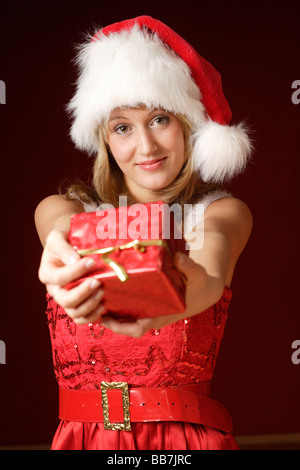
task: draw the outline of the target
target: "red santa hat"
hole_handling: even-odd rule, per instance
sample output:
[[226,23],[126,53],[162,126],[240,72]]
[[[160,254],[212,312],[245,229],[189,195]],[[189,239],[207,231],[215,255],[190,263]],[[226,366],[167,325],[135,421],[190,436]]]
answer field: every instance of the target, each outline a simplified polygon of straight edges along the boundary
[[213,66],[197,53],[191,45],[169,27],[160,21],[147,16],[141,16],[136,18],[115,23],[100,30],[81,47],[77,60],[80,70],[76,91],[67,108],[74,117],[70,135],[77,147],[90,153],[97,152],[99,147],[98,126],[103,119],[107,118],[112,110],[117,107],[131,107],[141,105],[162,109],[177,114],[185,115],[192,125],[192,158],[194,171],[198,172],[202,180],[208,182],[221,182],[231,178],[245,167],[251,148],[251,144],[243,125],[230,126],[231,110],[223,93],[220,75]]

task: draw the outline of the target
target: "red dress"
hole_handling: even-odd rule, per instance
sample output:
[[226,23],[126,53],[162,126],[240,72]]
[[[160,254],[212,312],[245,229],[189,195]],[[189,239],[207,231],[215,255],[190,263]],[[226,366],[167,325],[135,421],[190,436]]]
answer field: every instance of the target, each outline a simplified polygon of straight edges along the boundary
[[[134,387],[168,387],[208,381],[212,378],[227,317],[228,306],[232,295],[230,288],[225,288],[223,295],[219,302],[204,312],[191,318],[182,320],[158,330],[150,330],[142,338],[133,338],[117,334],[99,324],[76,325],[60,306],[48,294],[48,306],[47,311],[52,347],[55,374],[60,388],[88,390],[100,390],[100,381],[115,382],[125,382]],[[208,450],[239,449],[232,434],[198,424],[176,422],[132,423],[132,431],[104,430],[103,423],[89,423],[61,421],[55,434],[52,445],[52,450],[197,450],[204,449]]]

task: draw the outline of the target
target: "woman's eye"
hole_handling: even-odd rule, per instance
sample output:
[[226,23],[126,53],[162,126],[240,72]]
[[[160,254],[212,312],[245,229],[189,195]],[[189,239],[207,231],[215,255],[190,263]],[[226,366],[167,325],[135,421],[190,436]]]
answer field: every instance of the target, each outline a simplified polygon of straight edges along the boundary
[[119,134],[124,134],[128,132],[129,130],[129,126],[125,125],[120,125],[116,127],[114,131]]
[[167,116],[159,116],[154,119],[153,123],[159,125],[165,125],[169,122],[170,118]]

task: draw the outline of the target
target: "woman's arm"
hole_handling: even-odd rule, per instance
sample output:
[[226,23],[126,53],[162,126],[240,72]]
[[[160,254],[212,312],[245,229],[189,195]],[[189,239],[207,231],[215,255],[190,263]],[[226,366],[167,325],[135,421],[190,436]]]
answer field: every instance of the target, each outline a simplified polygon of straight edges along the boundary
[[204,242],[202,248],[190,251],[189,257],[177,252],[175,258],[175,266],[187,277],[186,296],[187,309],[184,313],[176,315],[170,315],[154,318],[140,319],[135,322],[121,323],[107,316],[103,317],[102,324],[116,332],[116,333],[139,337],[151,328],[157,329],[184,318],[193,316],[205,310],[216,303],[222,295],[225,285],[230,286],[236,263],[247,242],[252,229],[252,215],[246,204],[236,198],[223,198],[212,203],[205,212],[204,225],[200,223],[196,228],[198,232],[204,229]]
[[190,250],[189,257],[197,266],[203,267],[202,278],[198,284],[201,291],[192,290],[189,294],[190,301],[188,303],[187,313],[192,315],[202,311],[214,304],[219,300],[223,292],[225,286],[230,287],[236,264],[240,255],[244,249],[251,233],[253,222],[252,215],[249,209],[245,203],[238,199],[229,197],[220,199],[209,205],[205,212],[204,223],[200,223],[195,230],[204,230],[204,238],[203,247],[198,250]]
[[100,288],[101,283],[97,280],[93,279],[87,279],[79,285],[70,290],[63,289],[66,284],[84,275],[92,269],[95,263],[92,259],[81,258],[68,242],[68,237],[70,226],[70,219],[72,214],[85,211],[82,205],[79,201],[68,201],[63,196],[53,195],[43,200],[36,209],[35,214],[35,222],[38,234],[44,248],[39,269],[39,278],[46,286],[48,293],[53,296],[57,303],[62,306],[70,317],[78,324],[96,321],[105,310],[100,302],[103,296],[103,292]]

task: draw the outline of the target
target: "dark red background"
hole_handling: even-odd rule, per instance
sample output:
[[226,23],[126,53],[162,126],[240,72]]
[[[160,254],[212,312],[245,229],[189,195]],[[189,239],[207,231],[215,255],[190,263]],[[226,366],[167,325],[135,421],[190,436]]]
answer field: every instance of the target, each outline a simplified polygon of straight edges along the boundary
[[86,177],[91,163],[87,156],[75,150],[68,136],[69,124],[64,107],[74,91],[74,44],[82,41],[82,34],[98,26],[143,14],[149,14],[162,20],[182,35],[221,72],[225,93],[233,111],[233,123],[245,119],[254,130],[256,152],[247,172],[233,182],[230,188],[234,194],[247,202],[254,214],[254,229],[246,250],[240,258],[232,286],[234,295],[213,387],[215,397],[225,403],[234,418],[236,435],[300,433],[299,392],[300,365],[291,363],[292,342],[300,338],[298,298],[298,281],[299,141],[300,106],[292,103],[292,81],[300,79],[299,60],[299,2],[284,2],[282,8],[273,3],[215,2],[164,2],[87,1],[83,2],[30,2],[19,4],[1,1],[0,56],[0,79],[5,81],[7,89],[7,104],[0,107],[2,179],[1,244],[2,278],[1,286],[0,339],[6,342],[8,364],[0,366],[0,445],[50,443],[57,424],[57,389],[52,367],[49,336],[46,323],[44,289],[36,277],[42,249],[33,224],[34,209],[40,200],[56,191],[60,181],[77,173]]

